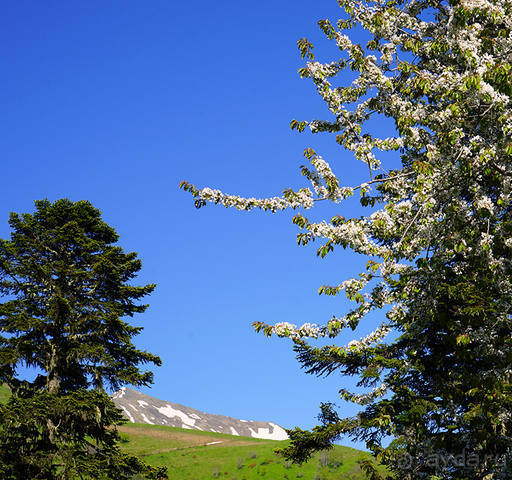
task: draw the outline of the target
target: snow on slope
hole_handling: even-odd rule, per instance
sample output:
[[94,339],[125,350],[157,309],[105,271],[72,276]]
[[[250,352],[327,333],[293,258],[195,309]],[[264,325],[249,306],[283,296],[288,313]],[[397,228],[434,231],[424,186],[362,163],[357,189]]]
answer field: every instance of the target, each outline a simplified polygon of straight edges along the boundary
[[122,410],[125,416],[130,422],[162,425],[243,436],[266,439],[283,440],[289,438],[284,429],[273,422],[248,421],[220,415],[209,414],[181,405],[160,400],[128,388],[124,387],[112,395],[112,399],[118,408]]

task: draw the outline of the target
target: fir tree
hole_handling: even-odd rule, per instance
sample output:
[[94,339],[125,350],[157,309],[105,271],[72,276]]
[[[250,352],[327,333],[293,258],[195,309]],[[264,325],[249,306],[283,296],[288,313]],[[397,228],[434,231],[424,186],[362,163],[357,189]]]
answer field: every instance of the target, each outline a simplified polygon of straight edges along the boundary
[[[512,262],[512,2],[508,0],[381,0],[377,1],[337,0],[346,13],[335,25],[324,19],[318,25],[342,52],[341,58],[326,64],[315,62],[312,43],[302,38],[298,43],[303,58],[308,60],[300,76],[312,79],[333,117],[328,120],[292,121],[292,129],[332,133],[341,147],[367,166],[368,176],[358,185],[344,186],[329,164],[310,148],[304,152],[311,165],[302,167],[302,173],[313,185],[298,191],[285,190],[282,196],[264,199],[244,198],[182,182],[182,187],[193,194],[198,208],[210,201],[244,210],[259,208],[274,212],[288,208],[309,209],[318,201],[342,202],[356,192],[369,212],[365,218],[346,218],[340,214],[325,222],[310,222],[300,211],[293,220],[303,231],[297,236],[300,244],[321,240],[318,253],[322,258],[340,246],[369,257],[366,270],[355,278],[320,287],[319,293],[333,296],[343,292],[356,303],[353,310],[317,325],[308,323],[298,327],[285,322],[274,325],[255,322],[256,330],[293,339],[298,358],[309,374],[326,375],[336,372],[358,377],[363,392],[341,390],[342,398],[364,406],[356,417],[341,419],[330,403],[322,406],[319,426],[309,432],[296,429],[290,432],[292,443],[283,454],[300,462],[308,458],[312,451],[327,447],[344,434],[363,441],[398,479],[504,480],[512,477]],[[372,334],[344,345],[314,346],[308,338],[335,337],[346,327],[355,330],[374,309],[383,311],[383,322]],[[396,126],[396,137],[380,138],[366,126],[369,119],[385,117]],[[356,43],[343,32],[357,26],[366,30],[369,39],[365,46]],[[395,151],[401,160],[401,168],[387,168],[378,151]],[[342,73],[352,70],[357,78],[347,84]],[[370,477],[379,478],[371,464],[363,465]],[[394,341],[385,339],[390,331],[396,332]]]
[[[153,291],[155,285],[133,286],[131,282],[142,266],[135,252],[126,253],[116,244],[118,237],[114,229],[102,221],[99,211],[86,201],[73,202],[63,199],[52,203],[46,200],[35,202],[36,210],[33,214],[11,214],[9,223],[12,229],[11,239],[0,241],[0,293],[4,299],[0,306],[0,380],[10,387],[12,394],[10,401],[0,408],[0,477],[7,480],[48,479],[127,479],[136,474],[143,474],[148,478],[167,478],[164,470],[151,468],[136,458],[121,453],[118,444],[119,438],[115,426],[123,422],[123,418],[106,393],[106,389],[116,389],[125,384],[138,386],[151,384],[152,372],[139,370],[139,365],[150,363],[160,365],[160,359],[153,354],[136,349],[131,340],[142,328],[129,325],[124,319],[145,311],[148,306],[137,302]],[[33,381],[22,380],[17,373],[21,366],[34,368],[38,374]]]

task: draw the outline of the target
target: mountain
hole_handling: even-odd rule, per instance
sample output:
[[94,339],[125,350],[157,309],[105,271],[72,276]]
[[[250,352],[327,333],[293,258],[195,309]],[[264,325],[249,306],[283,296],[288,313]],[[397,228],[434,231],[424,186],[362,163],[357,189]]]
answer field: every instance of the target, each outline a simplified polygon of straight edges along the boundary
[[272,440],[286,440],[288,436],[283,428],[276,424],[271,422],[240,420],[222,415],[210,414],[182,405],[161,400],[125,387],[114,393],[111,397],[116,406],[121,409],[128,420],[133,423],[143,423],[155,425],[163,425],[187,429]]

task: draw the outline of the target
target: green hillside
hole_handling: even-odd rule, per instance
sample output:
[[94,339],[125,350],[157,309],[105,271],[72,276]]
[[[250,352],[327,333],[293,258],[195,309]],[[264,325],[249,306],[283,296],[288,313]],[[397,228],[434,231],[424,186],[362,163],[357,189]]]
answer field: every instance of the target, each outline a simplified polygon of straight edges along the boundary
[[217,478],[232,480],[251,480],[262,479],[269,480],[302,478],[306,480],[359,480],[365,478],[359,467],[358,460],[369,457],[368,454],[352,448],[337,446],[332,450],[318,454],[306,464],[299,466],[286,461],[274,454],[273,450],[286,442],[257,439],[205,432],[194,431],[170,427],[141,424],[127,424],[120,427],[123,449],[144,459],[147,463],[157,466],[166,466],[171,480],[199,480]]
[[0,385],[0,404],[5,403],[10,395],[10,391],[7,386],[3,385]]
[[[121,435],[121,447],[127,452],[141,457],[148,463],[155,466],[167,466],[170,480],[202,480],[218,478],[228,480],[293,480],[302,478],[304,480],[361,480],[365,478],[359,467],[358,461],[370,456],[366,453],[352,448],[337,446],[330,451],[318,453],[309,463],[300,466],[292,464],[274,454],[273,450],[287,441],[266,440],[154,425],[129,423],[119,427]],[[6,386],[0,386],[0,403],[4,403],[10,394]]]

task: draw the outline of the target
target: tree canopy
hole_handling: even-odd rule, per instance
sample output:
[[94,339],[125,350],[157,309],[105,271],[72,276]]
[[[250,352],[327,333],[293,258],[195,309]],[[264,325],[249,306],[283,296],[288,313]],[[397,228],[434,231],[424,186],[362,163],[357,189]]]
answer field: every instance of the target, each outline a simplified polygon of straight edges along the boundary
[[[309,165],[300,168],[312,188],[285,189],[282,196],[271,198],[246,198],[182,182],[181,186],[195,197],[197,208],[211,202],[243,210],[258,208],[274,212],[290,208],[299,210],[293,221],[303,231],[297,235],[299,244],[321,241],[317,254],[324,257],[340,246],[368,257],[367,267],[358,277],[318,288],[322,295],[346,294],[356,305],[343,316],[300,326],[284,322],[273,325],[255,322],[256,330],[292,339],[298,358],[309,374],[326,375],[336,372],[358,377],[363,392],[341,389],[341,398],[364,406],[356,417],[342,419],[329,402],[321,406],[320,425],[309,432],[296,429],[290,432],[292,443],[283,453],[299,462],[308,458],[312,450],[325,448],[344,434],[363,441],[398,479],[503,479],[511,477],[512,389],[511,381],[512,349],[512,262],[512,167],[512,2],[508,0],[383,0],[377,1],[337,0],[344,12],[337,24],[325,19],[318,23],[327,38],[337,44],[342,56],[328,64],[315,61],[312,44],[305,38],[297,42],[306,65],[298,71],[302,77],[311,79],[332,116],[327,120],[291,121],[293,130],[330,133],[347,153],[367,165],[367,175],[359,185],[342,185],[335,161],[332,166],[311,148],[304,152]],[[350,218],[339,215],[321,222],[309,221],[304,212],[320,201],[340,203],[357,193],[368,215]],[[355,329],[375,310],[383,312],[382,322],[371,334],[343,345],[315,347],[311,339],[321,337],[334,338],[345,328]],[[378,117],[394,124],[396,136],[382,139],[367,123]],[[394,151],[401,161],[400,167],[389,168],[378,152]],[[365,46],[350,38],[350,28],[363,27],[369,38]],[[377,479],[370,464],[364,467]]]
[[[150,468],[136,458],[121,454],[117,443],[119,439],[115,426],[123,422],[123,418],[106,393],[106,389],[116,389],[125,384],[138,386],[151,384],[152,372],[141,370],[139,366],[150,363],[160,365],[159,357],[136,348],[131,341],[142,329],[130,325],[124,318],[146,311],[147,305],[137,303],[154,290],[155,285],[133,286],[132,282],[142,265],[135,252],[126,253],[116,244],[119,238],[114,229],[102,221],[100,212],[87,201],[72,202],[63,198],[52,203],[46,200],[35,201],[36,211],[31,214],[11,214],[9,222],[12,229],[11,238],[0,242],[0,294],[4,300],[0,305],[0,383],[7,383],[13,394],[9,402],[0,408],[0,474],[4,479],[21,479],[130,478],[139,472],[150,478],[166,478],[164,470]],[[24,380],[19,374],[20,367],[32,367],[36,373],[34,381]]]

